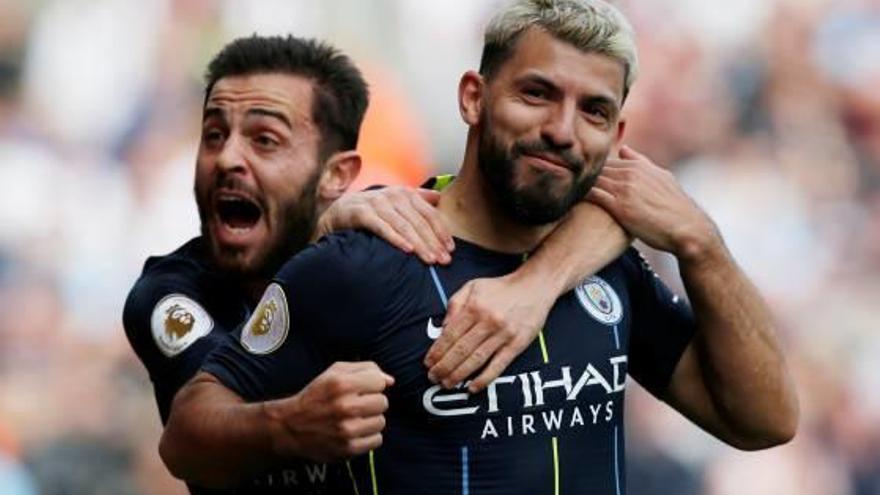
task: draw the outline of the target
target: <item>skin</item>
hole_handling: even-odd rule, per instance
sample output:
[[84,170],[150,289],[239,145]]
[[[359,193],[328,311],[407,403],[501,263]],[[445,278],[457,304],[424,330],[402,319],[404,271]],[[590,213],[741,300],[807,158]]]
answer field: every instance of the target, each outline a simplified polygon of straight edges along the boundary
[[[223,269],[258,276],[271,259],[286,255],[284,236],[289,234],[292,220],[285,215],[319,173],[318,152],[322,134],[311,118],[312,89],[309,80],[271,73],[220,79],[214,87],[204,107],[202,136],[197,159],[195,186],[203,228],[209,240],[214,258]],[[356,174],[360,166],[360,157],[350,150],[331,157],[326,166],[329,173],[321,177],[321,190],[317,197],[317,208],[321,212],[344,191],[343,185],[347,177]],[[252,228],[238,229],[225,224],[217,212],[217,201],[224,197],[242,197],[258,204],[262,215]]]
[[787,442],[795,436],[799,414],[797,395],[778,340],[775,322],[769,309],[757,290],[731,256],[715,224],[679,186],[672,175],[636,151],[626,147],[620,152],[624,160],[608,168],[589,195],[591,199],[604,207],[635,236],[655,248],[672,253],[677,257],[682,278],[697,318],[698,331],[677,365],[664,400],[705,430],[731,445],[744,450],[758,450]]
[[[628,148],[623,148],[619,159],[609,164],[588,198],[605,209],[636,238],[676,255],[698,322],[698,333],[679,361],[664,399],[694,422],[722,440],[744,449],[764,448],[790,440],[795,432],[798,414],[797,402],[766,304],[729,255],[714,224],[678,186],[670,174]],[[579,50],[534,28],[525,33],[514,55],[490,82],[472,72],[464,75],[459,90],[460,111],[470,130],[460,178],[442,194],[439,208],[454,234],[494,250],[517,253],[534,249],[557,225],[532,226],[515,223],[491,198],[477,164],[480,137],[489,134],[501,149],[512,150],[517,141],[546,140],[585,160],[581,171],[561,166],[557,156],[521,156],[511,162],[514,189],[528,189],[540,181],[557,198],[577,180],[595,171],[620,144],[625,126],[619,112],[622,105],[623,69],[612,60]],[[392,381],[375,368],[367,392],[376,395],[376,401],[355,401],[360,395],[343,384],[351,382],[344,374],[359,372],[345,369],[328,378],[330,396],[322,396],[337,415],[350,419],[344,432],[362,434],[356,443],[349,434],[340,444],[327,435],[327,424],[316,417],[308,424],[288,419],[311,406],[303,400],[309,388],[285,400],[248,405],[208,374],[200,374],[178,394],[159,450],[175,475],[219,485],[245,476],[254,466],[275,466],[289,455],[310,454],[299,439],[315,439],[311,451],[330,444],[326,456],[353,455],[381,442],[381,435],[367,433],[384,422],[375,413],[388,405],[381,393]],[[515,355],[524,338],[497,339],[479,323],[466,322],[475,298],[490,282],[477,280],[458,295],[461,305],[452,308],[446,328],[464,328],[427,358],[428,365],[450,373],[474,362],[457,349],[476,346],[479,361]],[[590,102],[602,101],[608,112],[597,112]],[[458,358],[458,365],[443,360],[451,354]],[[534,91],[535,75],[544,91]],[[297,429],[310,435],[290,434]],[[488,121],[493,129],[480,129]],[[329,425],[339,432],[340,423]]]
[[[324,213],[318,221],[316,235],[342,228],[367,227],[404,250],[415,252],[426,262],[449,262],[448,250],[454,247],[449,231],[431,205],[440,198],[434,192],[413,192],[398,188],[368,192],[339,198],[357,174],[361,162],[356,152],[342,152],[329,157],[323,167],[317,163],[317,152],[320,135],[310,118],[311,92],[307,79],[275,73],[219,80],[208,99],[197,169],[197,193],[206,221],[206,234],[215,248],[213,252],[228,269],[253,274],[255,293],[265,285],[260,268],[273,263],[272,251],[283,244],[286,218],[281,212],[290,211],[314,179],[315,211]],[[295,458],[332,460],[360,454],[381,445],[387,401],[383,393],[394,381],[371,362],[335,364],[296,395],[278,400],[248,404],[222,386],[213,376],[201,372],[175,396],[171,416],[160,443],[160,454],[174,476],[209,487],[230,487],[252,474]],[[572,216],[559,238],[548,244],[549,254],[572,251],[561,248],[597,222],[605,231],[617,234],[597,246],[596,254],[582,258],[565,269],[558,269],[558,259],[539,257],[520,278],[510,278],[510,291],[557,289],[557,279],[569,284],[596,271],[622,251],[627,242],[622,230],[599,208],[592,206],[591,211]],[[225,192],[245,195],[260,205],[262,214],[257,225],[246,232],[235,231],[217,219],[211,196]],[[497,301],[471,295],[462,306],[473,321],[482,322],[488,312],[496,312]],[[549,307],[529,317],[535,328],[518,326],[503,335],[525,335],[529,341],[543,322]],[[492,331],[504,332],[524,310],[492,320]],[[230,174],[235,176],[235,191],[211,190],[211,184],[222,183]],[[585,271],[578,276],[572,268]]]
[[[589,198],[610,212],[632,235],[653,247],[675,255],[697,319],[698,332],[679,361],[664,399],[688,418],[723,441],[742,449],[761,449],[788,442],[795,434],[799,414],[796,394],[777,340],[774,322],[759,293],[731,257],[715,224],[682,190],[670,174],[630,148],[622,148],[620,161],[612,163],[598,180]],[[492,201],[477,165],[479,140],[491,132],[491,139],[511,151],[518,140],[546,139],[599,167],[613,148],[619,144],[625,127],[617,110],[607,122],[595,117],[582,102],[613,95],[616,110],[622,105],[623,67],[609,58],[593,53],[585,53],[535,27],[523,34],[514,55],[490,82],[473,73],[464,74],[460,85],[459,98],[462,116],[469,126],[468,145],[459,180],[444,193],[439,208],[457,235],[497,251],[518,252],[533,249],[554,225],[530,226],[504,220],[504,212]],[[525,190],[552,173],[555,182],[547,194],[560,196],[578,175],[572,170],[557,166],[555,157],[524,157],[512,161],[514,186]],[[531,83],[536,73],[552,87],[552,91],[533,92]],[[479,127],[491,121],[491,131]],[[444,366],[442,358],[435,366]]]

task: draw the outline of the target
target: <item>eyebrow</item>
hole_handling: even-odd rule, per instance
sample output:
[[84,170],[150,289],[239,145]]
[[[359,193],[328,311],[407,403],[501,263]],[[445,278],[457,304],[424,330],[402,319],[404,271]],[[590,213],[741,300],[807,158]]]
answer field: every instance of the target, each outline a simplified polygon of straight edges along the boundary
[[616,116],[620,111],[620,107],[618,105],[616,100],[606,96],[598,95],[592,96],[586,97],[580,100],[579,103],[584,106],[591,105],[599,105],[603,106],[607,108]]
[[[247,117],[254,116],[274,118],[280,121],[290,129],[292,129],[292,125],[287,116],[280,112],[262,108],[255,108],[247,110],[246,114]],[[208,107],[203,112],[203,122],[215,118],[223,120],[225,119],[225,111],[218,107]]]
[[217,107],[206,107],[203,112],[203,117],[202,121],[203,123],[208,120],[213,118],[217,118],[223,120],[225,116],[223,110]]
[[246,112],[246,116],[262,116],[267,117],[274,118],[282,122],[288,129],[292,129],[292,125],[290,121],[287,116],[280,112],[272,110],[261,108],[254,108],[250,109]]
[[517,83],[521,85],[528,84],[537,84],[543,86],[547,88],[555,91],[559,91],[558,86],[550,80],[545,77],[538,74],[533,73],[529,73],[522,77],[517,80]]
[[[597,104],[605,106],[611,109],[617,115],[620,111],[620,106],[615,98],[599,94],[597,95],[592,95],[581,98],[577,101],[580,105]],[[535,73],[528,73],[517,81],[520,84],[537,84],[554,91],[562,91],[554,82],[543,76]]]

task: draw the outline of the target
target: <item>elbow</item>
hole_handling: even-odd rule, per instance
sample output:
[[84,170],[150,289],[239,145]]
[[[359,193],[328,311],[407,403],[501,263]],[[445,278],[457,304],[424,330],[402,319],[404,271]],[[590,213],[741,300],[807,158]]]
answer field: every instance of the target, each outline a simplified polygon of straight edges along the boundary
[[730,444],[743,451],[755,451],[768,449],[786,444],[793,440],[797,432],[799,420],[799,412],[796,406],[785,411],[781,411],[775,417],[769,418],[762,424],[760,429],[753,430],[750,434],[743,435]]
[[238,487],[238,481],[230,478],[220,471],[216,472],[195,465],[187,460],[189,456],[178,447],[178,440],[174,431],[168,428],[172,426],[170,421],[169,425],[163,433],[159,443],[159,456],[171,475],[176,478],[189,484],[195,485],[212,490],[223,490]]
[[193,419],[201,416],[202,411],[197,410],[197,400],[191,385],[186,385],[175,397],[172,403],[171,412],[159,442],[158,453],[164,465],[172,476],[187,483],[210,489],[228,489],[238,486],[238,480],[231,479],[224,470],[217,468],[204,454],[210,449],[205,445],[203,436],[198,423]]
[[187,462],[187,457],[186,453],[181,451],[179,446],[187,443],[178,439],[181,434],[177,432],[181,429],[180,421],[176,419],[174,414],[172,414],[161,436],[159,443],[159,455],[163,463],[173,477],[186,482],[197,482],[202,480],[195,480],[196,474],[192,468]]

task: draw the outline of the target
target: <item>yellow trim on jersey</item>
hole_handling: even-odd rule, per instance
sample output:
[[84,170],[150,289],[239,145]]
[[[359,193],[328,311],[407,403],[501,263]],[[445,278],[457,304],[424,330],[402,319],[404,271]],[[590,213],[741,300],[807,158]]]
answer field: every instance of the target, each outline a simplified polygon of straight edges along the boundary
[[455,177],[455,175],[439,175],[435,177],[435,182],[432,189],[436,191],[441,191],[447,187],[451,183]]
[[543,364],[549,364],[549,357],[545,339],[543,329],[541,329],[538,334],[539,340],[540,349],[542,354]]
[[558,442],[557,437],[552,437],[553,466],[554,470],[554,495],[560,495],[560,486],[559,465]]
[[375,467],[374,452],[372,449],[369,453],[369,464],[370,470],[371,480],[373,495],[378,495],[377,479]]

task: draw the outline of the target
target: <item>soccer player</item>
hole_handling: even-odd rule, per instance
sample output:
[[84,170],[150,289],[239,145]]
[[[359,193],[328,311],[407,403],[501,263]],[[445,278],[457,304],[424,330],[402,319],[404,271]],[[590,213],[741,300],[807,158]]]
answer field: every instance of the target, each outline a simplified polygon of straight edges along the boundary
[[[346,423],[354,432],[387,423],[382,446],[348,464],[353,493],[412,494],[484,493],[488,494],[539,493],[619,494],[624,492],[623,392],[627,373],[701,427],[727,443],[743,449],[760,449],[786,442],[794,435],[799,411],[766,304],[730,256],[714,223],[679,187],[670,174],[629,148],[599,176],[611,150],[620,144],[626,126],[620,111],[637,73],[635,46],[630,26],[618,11],[600,0],[517,0],[498,13],[488,27],[480,72],[464,73],[459,86],[460,113],[470,128],[460,175],[442,194],[439,209],[459,240],[450,266],[427,266],[366,232],[349,232],[328,236],[287,263],[271,283],[238,339],[231,338],[208,359],[203,371],[182,392],[189,400],[175,402],[163,444],[171,465],[184,465],[189,455],[178,431],[219,428],[249,401],[283,396],[299,389],[334,361],[371,359],[395,381],[387,392],[390,408],[381,422],[368,418]],[[423,365],[426,352],[440,333],[448,296],[474,277],[500,276],[515,270],[573,205],[589,189],[591,195],[641,241],[675,255],[694,310],[670,292],[633,249],[558,299],[538,340],[483,391],[476,394],[467,380],[449,389],[433,382]],[[268,401],[258,411],[284,431],[283,409]]]
[[[395,188],[357,193],[338,200],[359,171],[360,159],[355,149],[360,124],[367,104],[367,87],[352,62],[327,45],[303,39],[256,36],[233,41],[209,65],[202,137],[196,167],[196,194],[203,234],[167,256],[150,258],[129,296],[123,316],[127,337],[150,373],[163,423],[167,420],[170,403],[181,386],[201,367],[206,355],[249,316],[272,274],[311,239],[332,230],[350,227],[368,228],[403,250],[415,252],[425,263],[448,262],[449,232],[429,203],[437,201],[436,192]],[[380,399],[386,376],[373,363],[343,363],[330,367],[306,388],[310,394],[285,398],[285,420],[297,428],[274,436],[286,459],[293,456],[325,460],[367,451],[381,427],[352,432],[340,428],[352,415],[342,398]],[[574,268],[590,274],[615,256],[628,242],[620,229],[599,207],[585,205],[570,229],[607,237],[594,245],[599,254],[571,260]],[[303,493],[324,493],[328,467],[322,463],[280,463],[284,468],[253,479],[243,489],[249,493],[279,491]],[[541,262],[521,272],[522,278],[503,282],[502,290],[557,289],[531,274],[549,263]],[[234,450],[250,437],[226,429],[233,441],[219,444],[213,451]],[[315,395],[337,400],[318,412],[309,398]],[[572,278],[567,269],[544,269],[543,274],[561,279]],[[470,297],[462,307],[493,308],[480,297]],[[545,315],[525,307],[528,318],[542,321]],[[503,320],[487,326],[492,331],[508,328]],[[550,242],[544,252],[552,256],[560,245]],[[371,411],[372,419],[381,418],[384,407]],[[194,494],[208,491],[191,484]],[[336,388],[341,383],[349,388],[340,393]],[[530,330],[516,340],[529,339]],[[504,353],[503,338],[497,347]]]

